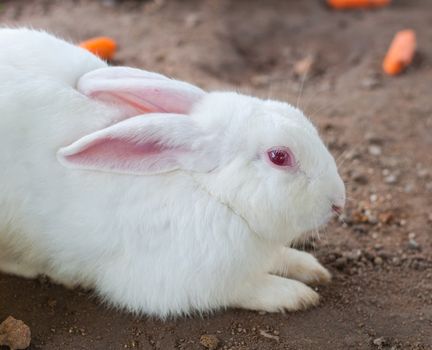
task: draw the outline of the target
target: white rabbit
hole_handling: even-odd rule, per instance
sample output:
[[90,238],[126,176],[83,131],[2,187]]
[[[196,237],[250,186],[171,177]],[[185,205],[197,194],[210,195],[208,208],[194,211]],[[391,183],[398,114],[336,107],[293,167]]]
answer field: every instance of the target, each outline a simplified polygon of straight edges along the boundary
[[86,51],[46,33],[25,29],[1,29],[0,34],[0,264],[0,270],[31,278],[43,273],[61,284],[93,288],[106,301],[134,312],[165,316],[233,307],[270,311],[297,310],[318,303],[318,294],[303,283],[328,281],[331,275],[309,254],[284,247],[308,232],[316,229],[344,207],[345,191],[333,158],[325,147],[314,127],[300,111],[285,103],[255,98],[231,92],[206,92],[194,86],[153,73],[125,67],[111,67]]

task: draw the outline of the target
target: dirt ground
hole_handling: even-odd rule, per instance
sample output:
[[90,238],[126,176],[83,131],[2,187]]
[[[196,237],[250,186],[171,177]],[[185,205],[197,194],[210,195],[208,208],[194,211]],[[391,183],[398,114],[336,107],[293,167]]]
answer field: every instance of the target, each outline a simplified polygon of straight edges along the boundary
[[[114,64],[129,65],[156,71],[195,83],[207,89],[232,89],[299,104],[317,125],[338,162],[348,190],[349,202],[343,218],[332,222],[321,233],[321,240],[307,245],[334,274],[334,283],[318,289],[323,298],[319,307],[303,312],[284,314],[266,314],[237,310],[222,311],[208,316],[165,321],[134,317],[120,311],[108,310],[90,292],[66,289],[41,279],[34,281],[0,275],[0,321],[11,315],[25,321],[32,329],[32,349],[203,349],[199,337],[208,334],[216,336],[222,349],[432,349],[432,37],[432,0],[394,0],[392,6],[374,11],[332,12],[318,0],[294,0],[116,1],[71,1],[27,0],[23,1],[0,1],[0,22],[7,25],[28,25],[49,30],[75,42],[97,35],[110,35],[121,44]],[[384,76],[381,71],[382,58],[395,32],[408,27],[417,30],[419,51],[413,66],[404,74],[396,78]],[[296,74],[310,57],[312,64],[308,74]]]

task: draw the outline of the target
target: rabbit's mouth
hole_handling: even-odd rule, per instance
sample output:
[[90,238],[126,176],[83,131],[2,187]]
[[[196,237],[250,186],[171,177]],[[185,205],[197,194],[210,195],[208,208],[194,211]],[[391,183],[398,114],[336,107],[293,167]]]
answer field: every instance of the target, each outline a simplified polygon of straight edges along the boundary
[[320,218],[313,218],[313,225],[309,225],[303,232],[299,232],[296,236],[292,242],[292,245],[297,246],[301,246],[299,247],[310,245],[310,242],[314,242],[320,239],[320,235],[322,232],[322,228],[326,226],[330,220],[334,217],[334,212],[329,212],[328,214],[324,215]]

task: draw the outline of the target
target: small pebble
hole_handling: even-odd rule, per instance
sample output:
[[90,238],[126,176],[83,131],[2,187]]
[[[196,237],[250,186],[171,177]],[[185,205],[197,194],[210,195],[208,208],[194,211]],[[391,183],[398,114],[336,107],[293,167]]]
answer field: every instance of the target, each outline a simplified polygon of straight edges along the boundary
[[218,348],[220,342],[218,338],[214,335],[202,335],[200,338],[200,344],[207,349],[212,350],[214,350]]
[[388,184],[393,184],[397,182],[397,176],[395,174],[391,174],[389,175],[384,178],[384,182]]
[[0,325],[0,346],[8,346],[12,350],[19,350],[28,348],[30,346],[31,338],[31,332],[29,327],[21,320],[17,320],[11,316],[8,316]]
[[302,77],[310,72],[314,67],[315,62],[315,58],[311,55],[309,55],[304,58],[298,61],[294,64],[294,73],[298,76]]
[[401,262],[400,258],[397,257],[393,257],[392,260],[393,265],[398,266],[402,263]]
[[382,265],[383,261],[384,260],[380,257],[378,256],[374,258],[374,264],[377,265]]
[[200,24],[201,23],[201,19],[198,13],[190,13],[185,19],[185,23],[186,27],[190,28],[194,28]]
[[409,239],[408,244],[408,248],[414,250],[420,250],[421,248],[421,247],[417,242],[417,241],[413,239]]
[[261,336],[265,337],[266,338],[274,340],[278,342],[279,342],[279,336],[275,335],[269,333],[264,330],[260,330],[259,332]]
[[360,259],[363,253],[361,253],[363,252],[359,249],[352,251],[344,254],[347,259],[355,261]]
[[374,145],[372,145],[368,147],[368,150],[369,154],[370,154],[374,156],[378,156],[382,154],[382,150],[380,146]]
[[382,212],[384,213],[380,213],[378,219],[379,217],[379,221],[384,224],[389,224],[393,221],[394,217],[394,215],[390,212]]
[[388,340],[384,337],[381,337],[377,338],[373,340],[373,344],[380,347],[388,345]]

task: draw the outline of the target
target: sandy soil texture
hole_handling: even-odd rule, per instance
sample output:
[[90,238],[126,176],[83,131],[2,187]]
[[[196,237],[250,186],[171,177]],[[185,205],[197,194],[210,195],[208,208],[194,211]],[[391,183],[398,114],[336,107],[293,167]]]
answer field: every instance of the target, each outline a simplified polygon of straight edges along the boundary
[[[234,89],[264,97],[270,96],[300,105],[317,125],[339,164],[348,189],[349,201],[343,220],[334,220],[321,234],[321,240],[307,245],[334,274],[334,283],[318,289],[323,298],[319,307],[304,312],[285,314],[265,314],[236,310],[216,313],[207,317],[162,321],[140,318],[105,308],[88,292],[65,289],[42,279],[31,281],[0,274],[0,321],[10,315],[30,325],[32,333],[32,349],[205,349],[199,342],[203,334],[216,336],[219,349],[432,349],[432,37],[432,0],[395,0],[390,7],[374,11],[332,12],[318,0],[276,0],[92,1],[0,0],[0,22],[9,25],[27,25],[46,29],[76,42],[97,35],[113,36],[120,45],[114,64],[131,65],[168,74],[194,83],[208,89]],[[414,63],[404,75],[394,78],[381,74],[381,62],[395,31],[412,27],[418,34],[419,51]],[[310,64],[309,73],[302,80],[302,70]]]

